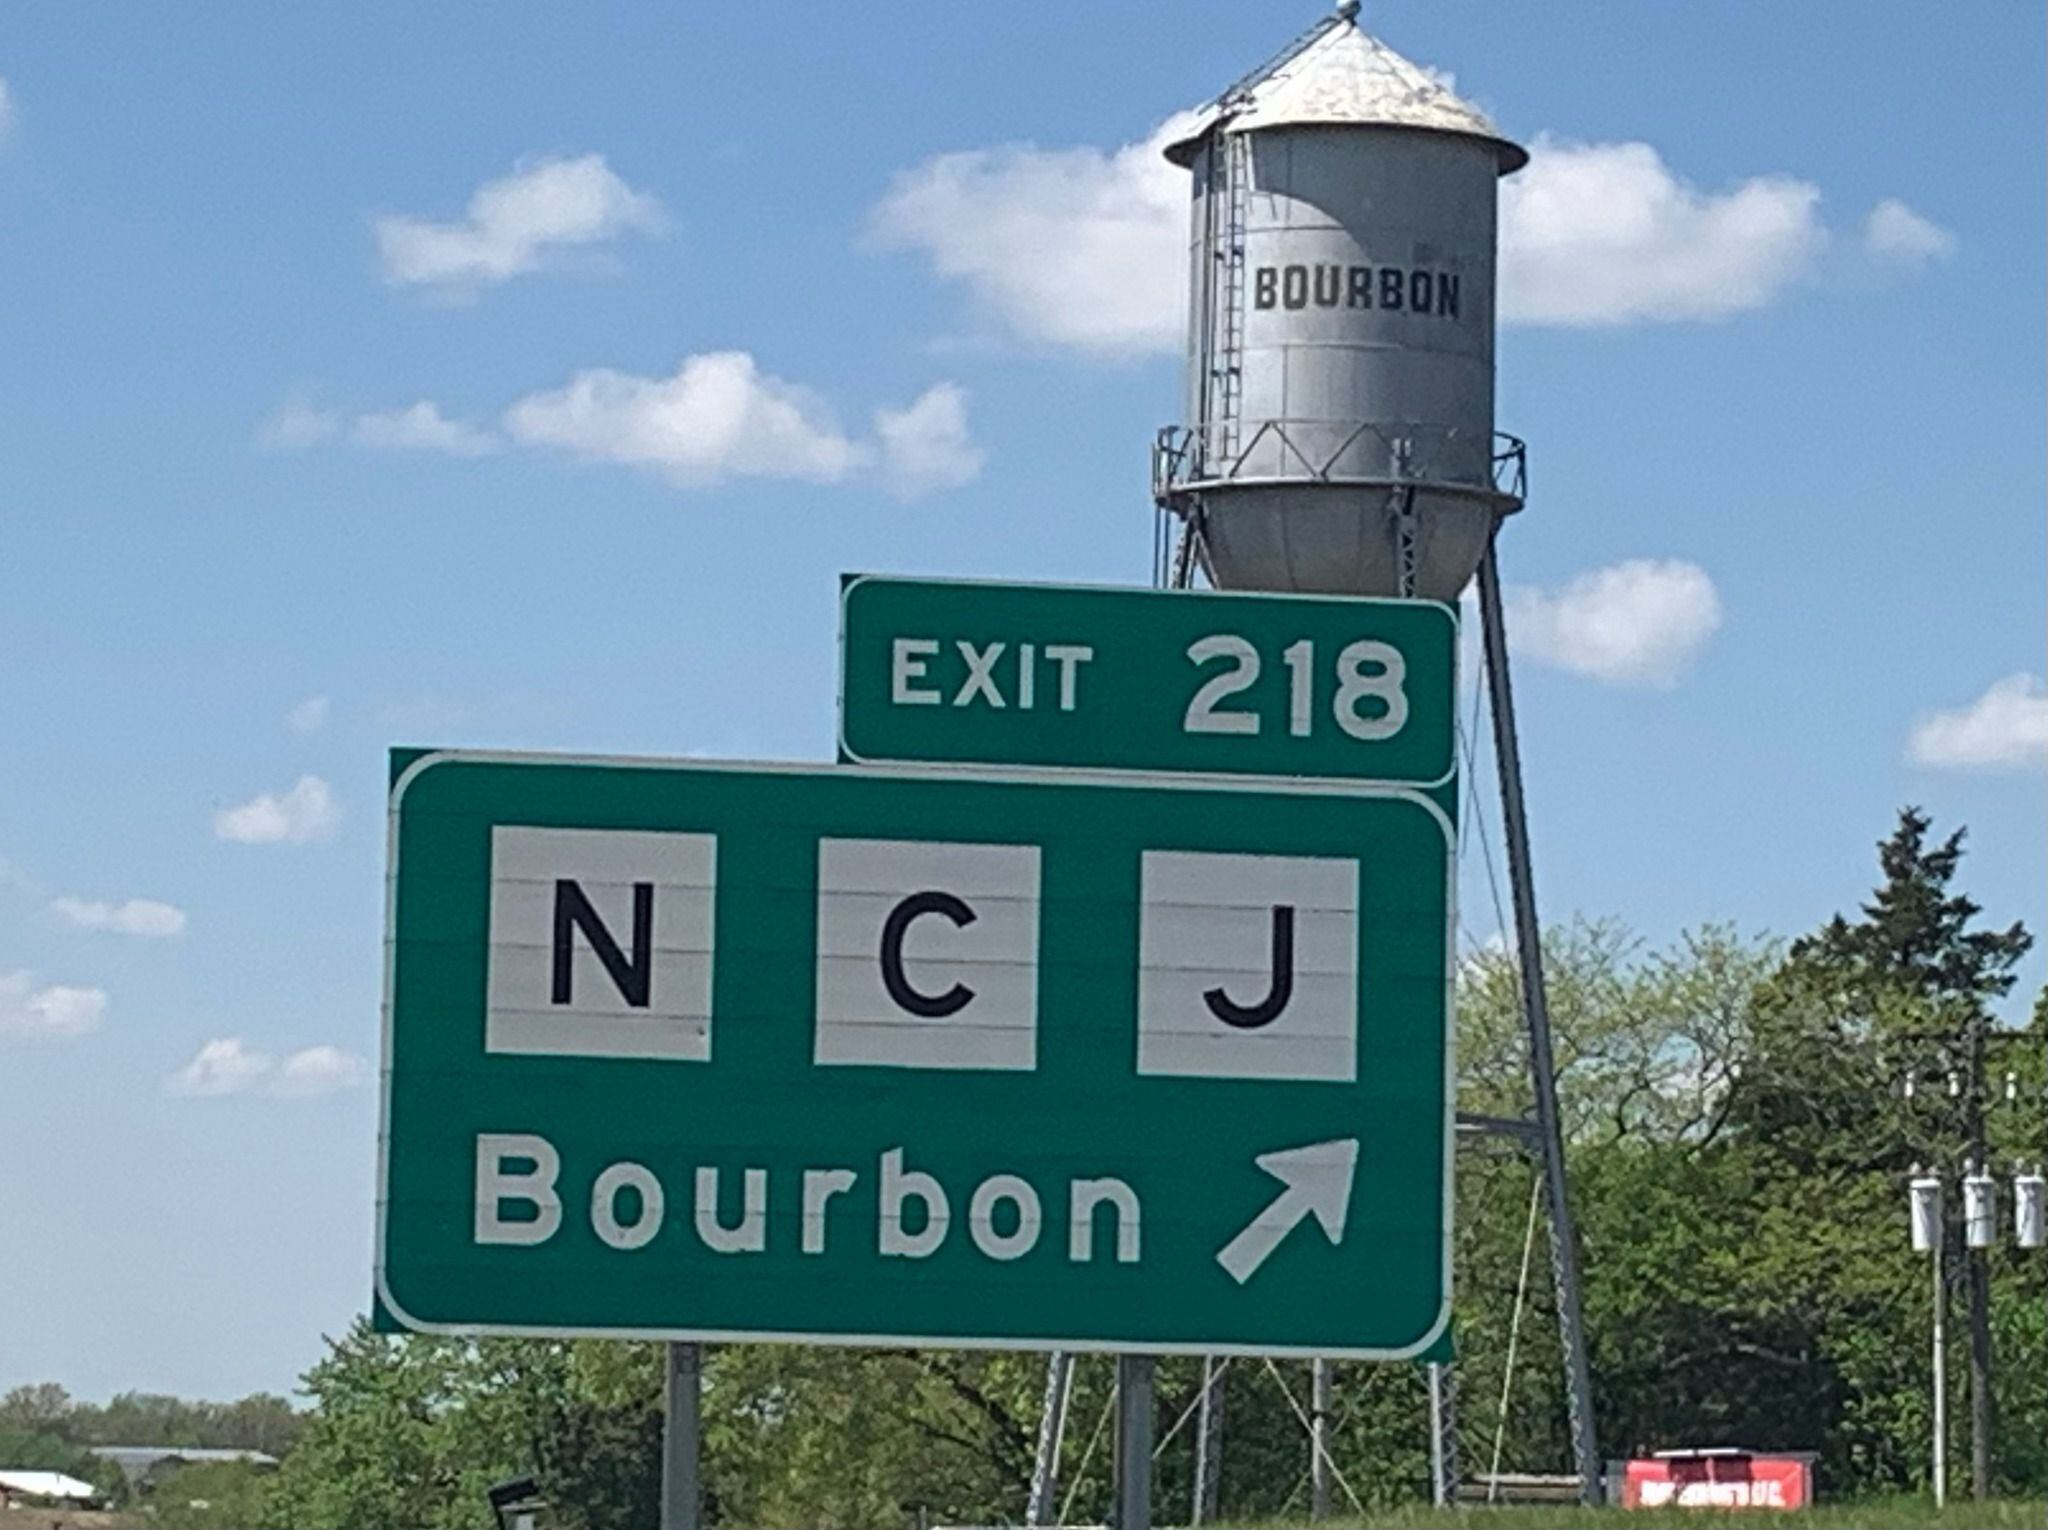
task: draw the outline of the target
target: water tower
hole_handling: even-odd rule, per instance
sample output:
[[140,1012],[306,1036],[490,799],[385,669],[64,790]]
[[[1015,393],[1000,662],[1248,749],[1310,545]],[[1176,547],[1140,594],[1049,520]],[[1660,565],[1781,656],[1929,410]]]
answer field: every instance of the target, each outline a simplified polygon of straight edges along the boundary
[[1350,0],[1280,55],[1227,89],[1165,153],[1191,172],[1191,270],[1185,425],[1162,431],[1154,451],[1154,498],[1184,521],[1183,548],[1219,588],[1455,598],[1471,578],[1499,518],[1522,503],[1522,443],[1493,432],[1497,179],[1525,165],[1528,155],[1435,76],[1364,33]]
[[[1181,524],[1170,568],[1161,539],[1159,582],[1185,588],[1201,573],[1217,589],[1456,600],[1476,576],[1532,1090],[1530,1119],[1459,1119],[1459,1134],[1510,1135],[1537,1158],[1551,1227],[1551,1260],[1573,1456],[1582,1500],[1597,1501],[1601,1470],[1565,1169],[1495,538],[1503,518],[1522,507],[1526,484],[1524,444],[1493,429],[1498,180],[1526,165],[1529,155],[1440,78],[1371,37],[1358,26],[1358,0],[1341,0],[1335,11],[1207,106],[1165,154],[1191,173],[1191,268],[1185,424],[1161,431],[1153,451],[1154,501]],[[1451,1370],[1432,1363],[1433,1483],[1440,1504],[1456,1496]],[[1202,1390],[1197,1431],[1198,1494],[1213,1494],[1212,1388]],[[1329,1368],[1316,1363],[1314,1416],[1328,1417]],[[1327,1482],[1312,1482],[1312,1499],[1327,1499]]]

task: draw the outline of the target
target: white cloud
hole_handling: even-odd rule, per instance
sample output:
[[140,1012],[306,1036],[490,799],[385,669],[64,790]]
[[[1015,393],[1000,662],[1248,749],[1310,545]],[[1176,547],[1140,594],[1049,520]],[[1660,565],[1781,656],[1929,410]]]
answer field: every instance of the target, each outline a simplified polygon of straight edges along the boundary
[[304,1097],[318,1096],[359,1085],[367,1078],[369,1070],[363,1059],[330,1045],[318,1045],[288,1055],[278,1067],[270,1085],[270,1092],[281,1096]]
[[[1139,142],[1113,149],[1043,149],[1025,145],[942,154],[900,173],[870,218],[877,244],[922,252],[940,276],[962,282],[1014,337],[1104,358],[1171,353],[1184,341],[1188,176],[1160,153],[1191,120],[1180,113]],[[1750,178],[1723,192],[1705,193],[1677,177],[1648,143],[1576,144],[1545,135],[1534,142],[1530,166],[1501,183],[1500,318],[1509,324],[1588,325],[1713,320],[1765,305],[1808,270],[1825,243],[1816,186],[1782,174]]]
[[1110,359],[1174,351],[1184,336],[1188,173],[1164,160],[1162,151],[1193,119],[1178,113],[1143,140],[1108,151],[1086,147],[1050,151],[1024,145],[942,154],[900,173],[871,216],[871,234],[880,245],[924,252],[940,276],[959,281],[1016,337]]
[[1673,174],[1655,148],[1645,143],[1576,144],[1541,134],[1532,146],[1529,166],[1500,183],[1500,317],[1504,323],[1579,326],[1715,320],[1764,306],[1809,269],[1827,238],[1817,213],[1821,193],[1809,183],[1778,174],[1751,178],[1723,192],[1705,193]]
[[128,899],[118,903],[65,896],[53,899],[52,908],[79,928],[148,937],[170,937],[183,933],[188,919],[182,909],[160,901],[147,899]]
[[1863,236],[1865,249],[1873,255],[1909,268],[1919,268],[1933,261],[1948,258],[1955,252],[1958,242],[1953,234],[1915,211],[1898,198],[1887,198],[1876,205],[1864,221]]
[[951,382],[933,385],[903,410],[876,410],[874,440],[852,438],[816,392],[763,371],[749,352],[727,351],[687,356],[672,377],[650,378],[603,368],[579,372],[562,388],[531,393],[515,401],[502,417],[506,436],[525,445],[557,449],[585,459],[623,464],[652,472],[680,487],[706,487],[734,477],[784,479],[823,484],[845,482],[878,469],[888,489],[904,498],[968,483],[979,473],[984,457],[968,432],[965,391]]
[[11,127],[17,113],[13,95],[7,81],[0,76],[0,140],[4,140]]
[[303,700],[291,708],[285,716],[286,725],[293,731],[303,734],[309,734],[320,731],[328,720],[330,712],[330,699],[324,695],[316,695]]
[[194,1096],[219,1096],[245,1092],[263,1081],[274,1067],[273,1061],[267,1054],[249,1049],[240,1038],[230,1037],[207,1041],[189,1062],[166,1082],[171,1093]]
[[165,1082],[169,1093],[197,1097],[215,1097],[253,1093],[296,1098],[313,1097],[356,1086],[365,1080],[369,1071],[363,1060],[330,1045],[313,1046],[289,1055],[280,1062],[267,1053],[250,1047],[240,1037],[225,1037],[206,1041],[192,1059]]
[[1999,679],[1969,705],[1924,716],[1913,728],[1908,745],[1909,756],[1915,764],[1941,768],[2027,768],[2048,761],[2048,687],[2040,677],[2023,672]]
[[351,438],[359,444],[379,449],[432,451],[466,457],[484,456],[499,449],[496,437],[476,427],[444,416],[435,402],[423,399],[403,409],[362,414],[354,421]]
[[966,419],[966,392],[956,384],[942,383],[927,390],[903,411],[877,410],[875,418],[885,480],[894,493],[907,498],[933,491],[961,487],[978,477],[986,456],[972,441]]
[[603,243],[631,231],[654,231],[663,221],[656,199],[632,188],[610,169],[601,154],[572,158],[544,157],[520,161],[510,175],[482,184],[471,197],[464,218],[448,223],[397,215],[378,217],[373,225],[385,280],[395,285],[421,284],[462,291],[538,269],[557,251]]
[[579,373],[561,390],[532,393],[512,403],[503,420],[508,435],[522,443],[556,448],[580,457],[646,468],[680,485],[703,486],[731,477],[767,477],[826,483],[844,480],[865,464],[867,453],[842,432],[815,393],[761,371],[749,353],[730,351],[689,356],[672,378],[648,378],[600,368]]
[[1556,590],[1523,588],[1506,591],[1507,629],[1514,647],[1535,660],[1610,683],[1634,686],[1668,687],[1675,684],[1722,622],[1722,608],[1711,578],[1696,564],[1677,560],[1633,560],[1583,573]]
[[437,402],[423,399],[403,408],[365,412],[351,417],[338,410],[319,407],[298,396],[283,403],[258,426],[257,443],[272,450],[301,450],[346,437],[357,445],[373,449],[438,452],[461,457],[478,457],[497,451],[501,443],[488,431],[443,415]]
[[317,407],[304,398],[293,398],[282,403],[258,427],[257,438],[259,445],[276,450],[293,450],[306,448],[330,440],[340,432],[343,422],[338,412]]
[[218,811],[213,820],[215,834],[219,839],[248,844],[299,844],[331,839],[339,826],[340,809],[327,782],[315,776],[305,775],[283,794],[261,794],[241,804]]
[[31,972],[21,970],[0,974],[0,1037],[30,1040],[74,1037],[96,1030],[103,1018],[109,998],[103,989],[57,984],[36,987]]

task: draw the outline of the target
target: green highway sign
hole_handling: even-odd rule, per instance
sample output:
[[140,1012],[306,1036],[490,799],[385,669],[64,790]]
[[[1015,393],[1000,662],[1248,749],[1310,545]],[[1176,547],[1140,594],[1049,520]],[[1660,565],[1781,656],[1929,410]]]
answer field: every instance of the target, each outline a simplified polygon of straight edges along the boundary
[[850,574],[842,582],[841,755],[849,761],[1071,767],[1324,778],[1435,786],[1453,776],[1457,613],[1430,601],[952,582]]
[[415,1330],[1404,1358],[1430,1345],[1449,1317],[1451,829],[1428,796],[1408,789],[1189,778],[736,765],[401,751],[393,756],[377,1295],[393,1321]]

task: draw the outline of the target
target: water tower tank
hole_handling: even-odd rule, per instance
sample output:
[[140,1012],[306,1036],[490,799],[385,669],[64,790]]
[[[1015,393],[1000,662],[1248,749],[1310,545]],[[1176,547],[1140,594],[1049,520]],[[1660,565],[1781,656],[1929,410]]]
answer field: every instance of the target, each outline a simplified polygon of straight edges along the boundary
[[1186,425],[1162,431],[1154,455],[1155,498],[1191,523],[1196,550],[1219,588],[1454,598],[1470,578],[1499,517],[1521,505],[1522,444],[1493,432],[1497,178],[1526,164],[1527,155],[1441,81],[1364,33],[1349,0],[1277,58],[1224,92],[1166,154],[1192,172],[1192,264]]

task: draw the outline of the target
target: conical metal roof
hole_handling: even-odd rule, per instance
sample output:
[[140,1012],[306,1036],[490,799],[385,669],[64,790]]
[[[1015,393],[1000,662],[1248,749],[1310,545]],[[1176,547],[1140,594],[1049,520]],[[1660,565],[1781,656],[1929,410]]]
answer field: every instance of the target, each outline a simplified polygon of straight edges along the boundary
[[1487,115],[1455,94],[1442,80],[1364,32],[1356,22],[1356,5],[1346,3],[1279,56],[1235,84],[1201,110],[1190,131],[1165,149],[1168,159],[1184,166],[1192,162],[1197,146],[1210,131],[1240,132],[1285,126],[1382,126],[1452,133],[1486,140],[1495,146],[1502,175],[1520,169],[1529,159],[1525,150],[1503,137]]

